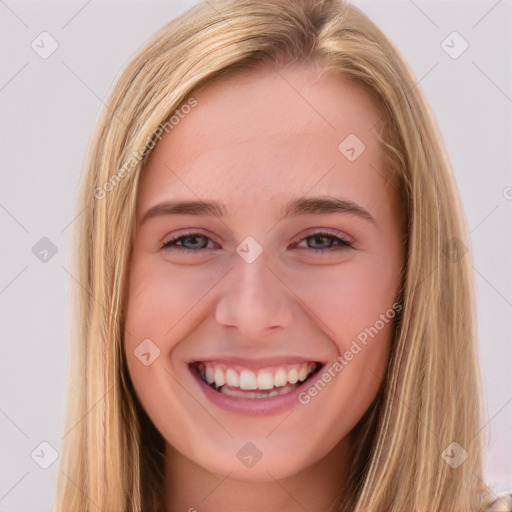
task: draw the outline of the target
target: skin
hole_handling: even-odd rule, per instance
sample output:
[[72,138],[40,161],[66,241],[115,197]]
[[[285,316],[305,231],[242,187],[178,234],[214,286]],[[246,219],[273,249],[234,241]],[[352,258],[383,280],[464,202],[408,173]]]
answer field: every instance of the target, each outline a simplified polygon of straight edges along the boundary
[[[393,306],[398,293],[403,256],[403,228],[398,201],[385,177],[383,154],[374,129],[381,115],[370,98],[340,75],[325,75],[318,80],[313,64],[295,64],[278,72],[267,67],[218,79],[193,95],[199,104],[157,143],[142,173],[137,208],[137,227],[131,257],[124,345],[130,374],[139,400],[167,443],[165,474],[168,511],[196,509],[201,512],[220,510],[327,511],[344,484],[355,426],[375,397],[388,364],[393,322],[389,321],[310,402],[279,413],[255,417],[220,409],[205,397],[188,367],[188,361],[231,356],[249,359],[294,355],[327,362],[327,367],[346,352],[354,339]],[[355,202],[373,217],[374,223],[354,213],[334,212],[283,218],[280,210],[287,201],[302,196],[332,196]],[[215,200],[225,204],[227,213],[222,219],[207,215],[173,214],[154,216],[141,223],[144,214],[157,203],[176,200]],[[367,147],[355,161],[349,161],[337,147],[350,134],[355,134]],[[160,350],[160,356],[147,367],[132,353],[143,339],[150,339]],[[264,249],[256,260],[249,264],[234,250],[249,235]],[[263,457],[251,468],[243,466],[236,454],[248,441],[257,446]],[[206,236],[179,242],[183,250],[161,247],[167,240],[192,230]],[[320,229],[353,242],[347,248],[328,238],[310,237]],[[332,250],[320,254],[315,247]]]

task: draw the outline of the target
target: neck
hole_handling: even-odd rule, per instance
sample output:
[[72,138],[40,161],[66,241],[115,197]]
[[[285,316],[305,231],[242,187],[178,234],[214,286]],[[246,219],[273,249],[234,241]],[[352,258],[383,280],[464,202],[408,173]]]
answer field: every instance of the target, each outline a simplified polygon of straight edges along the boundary
[[165,472],[166,512],[216,512],[220,509],[224,512],[249,512],[265,510],[267,512],[297,512],[305,510],[309,512],[323,512],[334,510],[342,495],[348,471],[351,444],[347,436],[325,456],[311,466],[290,477],[279,480],[273,479],[269,476],[269,480],[262,482],[250,482],[231,479],[229,476],[211,473],[178,452],[170,445],[166,444]]

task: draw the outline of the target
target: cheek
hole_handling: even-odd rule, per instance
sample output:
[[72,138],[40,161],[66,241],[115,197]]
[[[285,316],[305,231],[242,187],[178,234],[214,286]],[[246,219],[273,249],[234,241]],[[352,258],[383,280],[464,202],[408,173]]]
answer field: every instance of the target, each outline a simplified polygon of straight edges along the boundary
[[[345,264],[329,267],[318,267],[302,274],[301,279],[296,281],[294,288],[314,315],[315,322],[335,344],[339,355],[338,362],[333,361],[327,366],[326,387],[330,389],[327,393],[321,392],[322,396],[316,403],[319,415],[327,403],[323,401],[327,399],[338,406],[331,408],[331,425],[337,424],[341,430],[358,421],[373,400],[387,368],[396,315],[395,302],[399,286],[401,260],[389,251],[388,255],[365,253]],[[323,389],[321,383],[317,389]],[[336,436],[340,434],[336,428]]]
[[[191,332],[200,320],[197,316],[202,314],[204,298],[225,273],[224,269],[199,270],[201,266],[177,267],[162,259],[150,258],[135,254],[131,263],[123,345],[129,373],[134,385],[137,396],[155,424],[163,432],[168,424],[171,411],[183,411],[185,404],[191,404],[190,397],[182,392],[172,375],[178,375],[181,370],[176,368],[175,354],[180,341]],[[164,413],[162,410],[161,403],[169,404]]]
[[156,404],[171,387],[169,382],[170,376],[165,370],[173,362],[168,356],[175,347],[181,329],[186,326],[187,314],[193,304],[197,302],[200,292],[185,274],[175,272],[170,275],[170,267],[135,254],[132,260],[130,271],[129,286],[124,335],[124,348],[129,372],[138,395],[145,408],[150,411],[156,408]]
[[329,269],[329,273],[310,275],[304,283],[304,301],[310,306],[318,320],[317,325],[334,341],[338,354],[336,360],[330,361],[302,397],[302,403],[311,408],[311,415],[324,418],[322,424],[318,423],[318,437],[332,445],[348,434],[364,414],[373,401],[386,372],[394,330],[396,311],[393,307],[398,287],[399,266],[392,271],[383,271],[382,262],[369,258],[366,262]]
[[320,327],[339,347],[340,352],[346,350],[345,345],[361,333],[375,324],[394,304],[399,287],[400,263],[392,259],[386,260],[370,254],[365,254],[345,264],[328,267],[327,266],[314,268],[291,278],[295,281],[293,288],[301,298],[309,310],[313,311]]
[[128,297],[126,324],[126,330],[135,338],[141,339],[150,338],[168,344],[169,340],[176,339],[176,332],[184,330],[194,315],[190,314],[209,290],[219,281],[221,274],[214,269],[210,271],[199,271],[197,266],[183,267],[179,268],[163,260],[152,260],[143,258],[135,259],[130,268],[130,283]]
[[[197,417],[197,410],[188,411],[187,407],[194,407],[195,403],[177,383],[177,372],[171,356],[180,339],[189,331],[194,314],[194,308],[212,285],[204,274],[201,280],[192,278],[193,272],[187,272],[182,269],[178,271],[168,263],[141,257],[134,257],[130,267],[130,276],[124,335],[124,349],[129,374],[134,386],[135,392],[144,409],[156,427],[168,441],[178,439],[190,452],[196,448],[187,444],[192,425],[187,424],[187,417]],[[173,424],[172,431],[168,429]]]

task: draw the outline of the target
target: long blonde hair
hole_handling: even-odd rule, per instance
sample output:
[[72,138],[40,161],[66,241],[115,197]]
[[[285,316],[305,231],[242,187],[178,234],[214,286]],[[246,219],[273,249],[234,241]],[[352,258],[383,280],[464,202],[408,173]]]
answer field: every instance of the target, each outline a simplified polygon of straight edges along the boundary
[[[412,73],[388,39],[360,10],[340,0],[219,0],[200,3],[159,30],[131,61],[113,88],[90,143],[80,185],[74,243],[74,268],[75,310],[68,405],[55,507],[60,512],[163,510],[163,439],[143,411],[132,388],[122,349],[127,281],[139,178],[158,129],[194,92],[222,75],[264,64],[278,69],[281,64],[313,59],[322,65],[322,72],[335,71],[354,81],[379,103],[384,128],[381,134],[389,173],[396,178],[406,225],[406,256],[401,293],[402,308],[382,389],[358,426],[348,484],[339,510],[359,512],[387,512],[477,511],[485,501],[482,467],[481,414],[473,284],[467,230],[451,167],[437,127]],[[448,463],[455,447],[459,459],[467,451],[467,459],[457,467]]]

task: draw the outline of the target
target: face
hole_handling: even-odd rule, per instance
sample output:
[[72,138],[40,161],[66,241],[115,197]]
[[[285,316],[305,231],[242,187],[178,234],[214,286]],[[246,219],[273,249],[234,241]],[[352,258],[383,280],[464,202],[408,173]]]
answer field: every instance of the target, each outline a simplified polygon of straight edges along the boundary
[[254,481],[285,478],[317,465],[337,451],[372,402],[387,368],[402,261],[402,231],[393,186],[387,182],[383,154],[374,129],[381,116],[369,96],[339,75],[325,75],[318,80],[314,68],[298,65],[279,72],[266,69],[221,78],[193,95],[197,103],[156,145],[142,173],[137,206],[137,227],[131,256],[124,346],[129,372],[140,402],[174,454],[209,472]]

